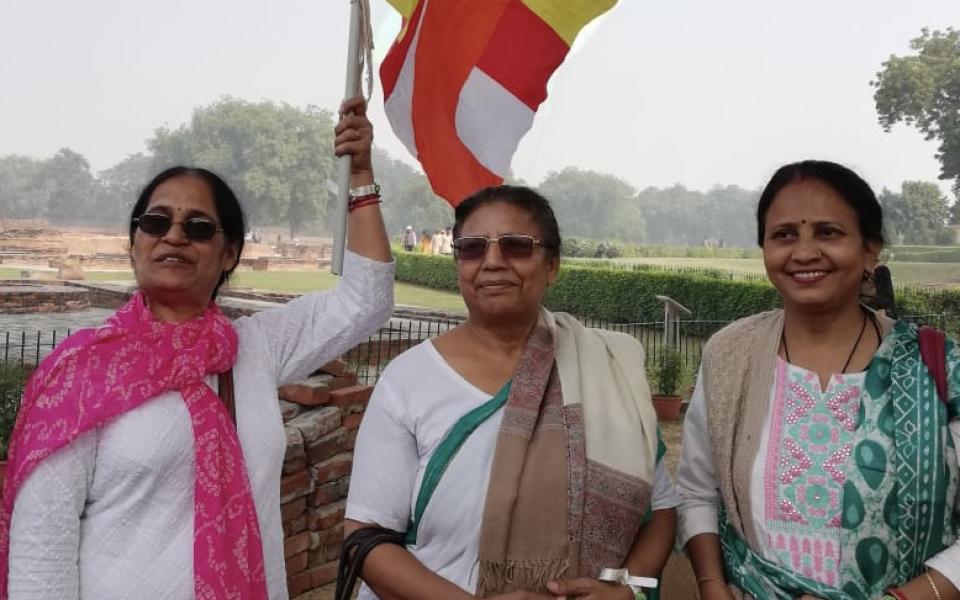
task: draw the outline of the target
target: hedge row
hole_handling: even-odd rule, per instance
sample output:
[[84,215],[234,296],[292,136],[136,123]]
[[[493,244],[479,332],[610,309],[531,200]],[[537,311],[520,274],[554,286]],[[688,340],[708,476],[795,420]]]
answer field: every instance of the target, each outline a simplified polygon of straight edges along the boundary
[[[586,261],[574,264],[563,263],[558,281],[550,290],[545,301],[547,308],[569,312],[583,317],[621,323],[658,321],[663,317],[663,306],[654,296],[661,295],[668,296],[690,309],[695,320],[725,322],[780,306],[779,295],[766,280],[746,280],[726,279],[678,270],[659,270],[655,268],[628,269],[606,266],[602,263]],[[904,315],[943,315],[942,320],[935,322],[956,336],[960,336],[960,290],[946,289],[901,288],[897,292],[898,311]],[[397,280],[441,290],[457,291],[456,267],[450,256],[433,256],[397,252]]]
[[733,259],[752,258],[761,258],[760,248],[752,247],[747,248],[727,247],[723,248],[699,247],[650,246],[630,244],[614,241],[600,241],[576,237],[564,239],[561,249],[561,254],[566,257],[583,258],[646,258],[650,257],[665,258],[683,257],[692,258],[729,258]]
[[[693,311],[695,319],[728,321],[779,305],[778,295],[767,282],[726,280],[674,271],[615,268],[599,264],[563,264],[557,283],[550,290],[545,301],[547,308],[611,322],[645,322],[662,320],[663,308],[656,295],[669,296]],[[455,262],[449,257],[400,252],[396,254],[396,279],[440,290],[457,291]]]
[[902,262],[943,263],[960,263],[960,246],[900,246],[888,248],[893,261]]

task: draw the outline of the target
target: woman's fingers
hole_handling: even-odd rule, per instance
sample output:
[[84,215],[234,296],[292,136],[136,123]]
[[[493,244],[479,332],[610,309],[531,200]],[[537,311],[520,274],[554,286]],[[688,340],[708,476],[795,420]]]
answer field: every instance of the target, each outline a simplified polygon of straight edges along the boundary
[[351,113],[358,116],[365,116],[367,107],[366,100],[361,96],[355,96],[346,100],[341,104],[339,112],[341,116],[347,116]]

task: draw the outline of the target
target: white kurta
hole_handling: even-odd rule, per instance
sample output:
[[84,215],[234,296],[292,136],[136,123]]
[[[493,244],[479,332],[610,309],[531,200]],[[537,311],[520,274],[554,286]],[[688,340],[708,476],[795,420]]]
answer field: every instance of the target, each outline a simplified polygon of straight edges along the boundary
[[[105,426],[89,432],[42,463],[20,488],[12,516],[8,587],[10,600],[127,600],[135,597],[156,600],[186,600],[195,598],[193,572],[194,452],[191,420],[179,392],[168,392],[125,414]],[[393,265],[346,253],[344,277],[334,290],[305,295],[285,305],[236,320],[239,348],[234,374],[238,432],[260,525],[270,600],[287,599],[279,489],[286,442],[277,397],[277,387],[304,377],[323,364],[344,353],[388,320],[393,306]],[[215,375],[205,381],[216,390]]]
[[[425,341],[394,359],[382,374],[375,389],[358,434],[346,512],[346,518],[404,532],[413,512],[426,467],[444,436],[462,416],[492,398],[468,382],[445,361],[430,341]],[[480,530],[493,458],[503,412],[502,407],[469,437],[446,469],[423,515],[418,532],[417,544],[407,548],[426,568],[471,593],[476,590]],[[673,508],[680,502],[662,459],[656,467],[652,503],[653,510]],[[377,597],[364,585],[359,600],[370,600]]]
[[[685,418],[681,458],[677,479],[677,489],[681,498],[678,533],[680,545],[685,546],[689,539],[700,533],[718,533],[718,518],[717,509],[721,501],[707,420],[707,408],[702,386],[702,374],[698,374],[696,387]],[[765,516],[764,487],[765,459],[768,450],[764,446],[771,438],[771,431],[774,412],[769,410],[761,436],[761,446],[752,469],[751,494],[752,517],[756,531],[764,531]],[[925,562],[928,567],[935,569],[949,579],[954,586],[960,589],[960,539],[954,544]],[[950,422],[951,433],[960,459],[960,419]],[[765,547],[760,549],[760,554],[770,559],[776,558],[771,549]],[[776,394],[776,377],[771,392],[771,404]],[[960,497],[956,509],[960,514]]]

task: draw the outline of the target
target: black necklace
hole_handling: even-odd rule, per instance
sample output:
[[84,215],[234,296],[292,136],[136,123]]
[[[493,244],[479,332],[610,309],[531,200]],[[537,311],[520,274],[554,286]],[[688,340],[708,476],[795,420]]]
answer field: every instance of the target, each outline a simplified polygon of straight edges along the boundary
[[[864,334],[867,322],[867,315],[865,311],[863,311],[863,319],[861,329],[851,350],[840,372],[841,373],[846,373],[848,367],[861,341]],[[785,327],[781,334],[781,340],[784,350],[785,357],[787,362],[792,364],[785,334]]]

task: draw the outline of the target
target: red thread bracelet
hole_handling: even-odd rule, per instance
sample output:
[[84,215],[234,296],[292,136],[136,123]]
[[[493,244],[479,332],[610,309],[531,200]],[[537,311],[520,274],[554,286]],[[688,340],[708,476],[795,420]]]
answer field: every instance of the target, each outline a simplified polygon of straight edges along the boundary
[[380,195],[371,195],[369,196],[364,196],[353,200],[348,203],[348,212],[352,212],[354,209],[381,203]]
[[899,587],[894,587],[892,586],[886,589],[886,593],[892,596],[898,600],[909,600]]

